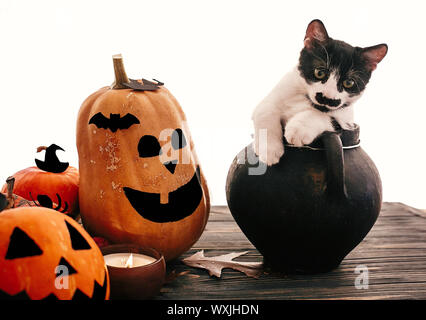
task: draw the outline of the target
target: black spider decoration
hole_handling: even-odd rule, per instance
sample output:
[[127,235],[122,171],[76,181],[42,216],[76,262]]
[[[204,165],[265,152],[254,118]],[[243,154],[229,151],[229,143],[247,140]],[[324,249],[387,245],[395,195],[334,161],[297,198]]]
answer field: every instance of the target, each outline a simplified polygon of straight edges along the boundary
[[62,205],[62,201],[60,195],[56,193],[56,196],[58,200],[57,207],[55,207],[54,208],[52,199],[49,196],[45,195],[38,195],[37,198],[37,202],[36,199],[35,201],[30,191],[30,195],[31,199],[36,206],[40,207],[44,207],[48,208],[64,213],[68,210],[69,206],[67,202],[65,202],[65,206],[61,210]]

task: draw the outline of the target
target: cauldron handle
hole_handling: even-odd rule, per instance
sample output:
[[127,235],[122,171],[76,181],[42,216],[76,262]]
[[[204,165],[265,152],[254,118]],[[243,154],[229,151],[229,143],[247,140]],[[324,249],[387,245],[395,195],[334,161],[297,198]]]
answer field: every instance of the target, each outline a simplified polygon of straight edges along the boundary
[[327,187],[326,192],[328,196],[332,199],[337,200],[347,199],[347,196],[345,184],[345,177],[344,162],[342,142],[339,135],[334,132],[325,132],[321,137],[325,150],[327,161]]

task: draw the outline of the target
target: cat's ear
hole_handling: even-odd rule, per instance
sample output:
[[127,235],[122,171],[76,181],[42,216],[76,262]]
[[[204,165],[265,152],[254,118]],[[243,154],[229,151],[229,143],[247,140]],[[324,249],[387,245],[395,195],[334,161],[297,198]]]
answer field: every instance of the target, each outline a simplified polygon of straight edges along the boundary
[[372,71],[376,69],[378,63],[384,58],[387,53],[389,47],[385,44],[379,44],[379,45],[368,47],[362,49],[362,54],[365,59],[366,59],[368,71]]
[[328,34],[324,25],[320,20],[317,19],[310,22],[307,28],[305,37],[304,41],[304,45],[307,49],[311,49],[316,41],[321,43],[326,42],[329,38]]

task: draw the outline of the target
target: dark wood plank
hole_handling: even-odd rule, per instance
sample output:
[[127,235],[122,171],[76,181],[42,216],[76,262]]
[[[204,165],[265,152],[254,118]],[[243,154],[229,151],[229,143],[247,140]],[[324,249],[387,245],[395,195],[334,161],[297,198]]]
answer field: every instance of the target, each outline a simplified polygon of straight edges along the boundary
[[[249,278],[242,273],[225,268],[220,279],[210,277],[205,270],[188,267],[180,261],[199,250],[205,250],[205,256],[213,256],[236,251],[250,251],[235,260],[262,262],[262,257],[239,229],[226,206],[216,206],[212,208],[209,221],[203,234],[197,243],[179,259],[168,264],[168,271],[180,272],[185,271],[190,272],[177,278],[165,285],[157,299],[426,299],[426,212],[398,203],[384,203],[378,220],[373,228],[361,244],[346,257],[338,269],[328,273],[315,275],[290,275],[265,273],[258,279]],[[355,284],[356,275],[355,270],[358,265],[367,265],[369,273],[369,289],[356,289]]]

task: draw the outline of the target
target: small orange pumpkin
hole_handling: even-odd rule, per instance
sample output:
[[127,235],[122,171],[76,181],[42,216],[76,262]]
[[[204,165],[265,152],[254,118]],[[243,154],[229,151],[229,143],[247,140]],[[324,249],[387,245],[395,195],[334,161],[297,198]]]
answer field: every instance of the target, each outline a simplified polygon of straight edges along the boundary
[[80,212],[84,226],[95,235],[103,237],[114,243],[134,243],[144,247],[151,247],[163,253],[167,261],[177,257],[187,250],[198,240],[204,229],[207,221],[210,207],[207,184],[200,167],[189,131],[186,126],[186,117],[177,101],[161,82],[153,82],[145,80],[129,80],[124,70],[121,54],[113,58],[116,80],[112,87],[104,87],[87,98],[83,103],[80,109],[77,122],[77,147],[79,155],[80,185],[79,200]]
[[78,299],[99,299],[103,300],[109,298],[109,278],[102,254],[94,241],[78,223],[69,217],[51,209],[40,207],[22,207],[3,211],[0,216],[0,299],[57,299],[61,300]]
[[[79,175],[78,170],[67,163],[60,162],[55,152],[64,149],[54,144],[48,147],[38,147],[37,152],[45,151],[45,161],[35,159],[37,166],[24,169],[14,174],[15,182],[14,193],[28,200],[32,200],[35,205],[53,209],[74,217],[78,210],[78,191]],[[6,186],[4,186],[2,192],[6,192]]]

